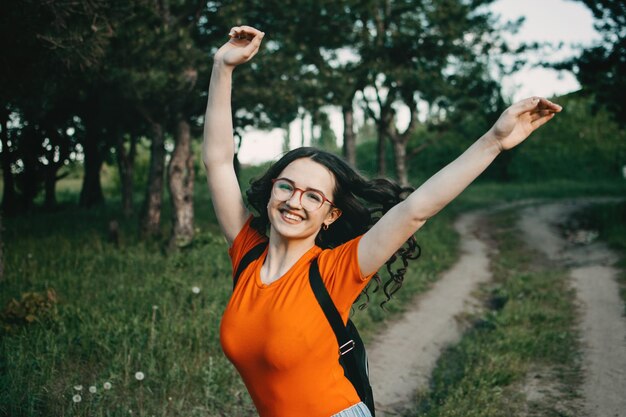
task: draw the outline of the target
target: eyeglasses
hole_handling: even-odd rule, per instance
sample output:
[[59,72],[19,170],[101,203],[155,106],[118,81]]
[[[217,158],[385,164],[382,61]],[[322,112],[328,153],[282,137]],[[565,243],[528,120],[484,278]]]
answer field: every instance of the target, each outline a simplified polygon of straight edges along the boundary
[[308,211],[314,211],[320,209],[325,202],[327,202],[333,207],[335,206],[330,200],[326,198],[324,194],[317,190],[309,189],[304,190],[296,187],[292,180],[284,178],[272,179],[273,186],[272,187],[272,193],[273,197],[280,201],[287,201],[292,198],[292,197],[296,191],[300,191],[300,198],[299,200],[301,207]]

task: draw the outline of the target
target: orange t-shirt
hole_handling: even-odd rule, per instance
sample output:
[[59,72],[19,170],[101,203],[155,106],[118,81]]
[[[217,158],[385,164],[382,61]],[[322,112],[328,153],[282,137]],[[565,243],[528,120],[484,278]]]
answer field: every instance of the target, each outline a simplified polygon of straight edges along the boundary
[[[261,417],[292,417],[297,416],[328,417],[359,402],[359,397],[338,361],[338,345],[335,335],[310,287],[308,269],[313,259],[318,258],[319,270],[325,285],[343,320],[347,322],[352,303],[372,276],[362,276],[356,256],[360,236],[336,248],[323,250],[316,245],[305,253],[285,275],[268,285],[261,283],[260,272],[268,249],[242,272],[222,318],[220,335],[223,351],[239,371]],[[244,255],[257,244],[268,239],[250,227],[250,217],[235,239],[229,253],[235,271]]]

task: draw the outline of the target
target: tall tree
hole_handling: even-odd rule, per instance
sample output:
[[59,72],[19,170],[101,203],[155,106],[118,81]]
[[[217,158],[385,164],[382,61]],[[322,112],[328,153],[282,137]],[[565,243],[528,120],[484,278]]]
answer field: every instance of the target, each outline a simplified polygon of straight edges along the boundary
[[264,42],[264,51],[255,60],[248,71],[235,73],[236,87],[233,92],[233,108],[235,129],[242,131],[249,126],[261,127],[287,126],[298,117],[302,119],[308,114],[312,119],[313,128],[317,130],[316,117],[322,107],[329,104],[341,105],[339,97],[348,82],[346,78],[341,78],[333,68],[340,64],[336,59],[338,49],[349,46],[348,27],[351,21],[349,4],[356,1],[321,1],[300,0],[286,7],[283,1],[270,1],[241,3],[225,2],[221,4],[220,17],[231,25],[244,24],[255,26],[267,32]]
[[623,93],[626,89],[626,3],[621,0],[579,0],[590,9],[596,20],[595,28],[603,35],[602,42],[583,51],[581,55],[557,66],[559,68],[571,69],[576,75],[584,90],[595,95],[599,105],[608,108],[614,115],[616,120],[622,127],[626,126],[626,101],[623,97]]
[[[362,41],[358,51],[368,69],[369,88],[363,94],[367,112],[376,122],[379,146],[378,167],[379,174],[384,175],[386,141],[391,140],[397,178],[401,184],[408,185],[408,175],[406,163],[408,142],[418,127],[418,103],[435,106],[449,93],[448,79],[464,70],[464,63],[480,59],[480,54],[485,52],[491,39],[488,35],[493,29],[490,24],[490,16],[484,7],[490,0],[463,1],[459,0],[448,0],[437,2],[384,0],[367,2],[366,6],[355,9],[356,26],[360,31]],[[409,110],[409,124],[403,131],[399,130],[396,123],[396,110],[399,102]]]
[[4,259],[4,238],[2,216],[2,210],[0,210],[0,283],[4,281],[4,268],[5,264]]
[[[140,229],[145,237],[160,235],[161,217],[166,167],[166,139],[178,136],[173,133],[181,120],[186,120],[199,116],[201,112],[199,102],[193,93],[197,75],[202,67],[206,52],[200,49],[196,38],[197,23],[206,7],[205,2],[189,1],[175,2],[157,2],[135,1],[130,3],[130,12],[119,24],[116,29],[107,66],[107,74],[120,90],[120,98],[131,113],[139,115],[138,125],[147,127],[144,133],[150,140],[150,166],[140,218]],[[126,171],[129,167],[127,155],[117,137],[118,160]],[[130,132],[129,126],[125,125],[121,132]],[[134,128],[130,137],[135,138],[137,134]],[[187,204],[192,204],[188,199],[181,199]],[[191,147],[181,148],[190,152]],[[178,186],[169,190],[179,190]],[[182,119],[176,117],[180,114]]]
[[2,166],[3,185],[2,206],[2,211],[8,214],[13,214],[17,208],[17,194],[15,190],[14,178],[11,167],[14,161],[15,155],[15,146],[9,135],[9,117],[11,112],[7,106],[0,108],[0,145],[1,149],[0,162]]
[[194,221],[193,198],[195,175],[193,154],[191,150],[190,124],[182,116],[178,116],[178,124],[175,135],[175,147],[168,166],[169,182],[169,188],[172,204],[172,231],[169,241],[169,246],[170,250],[186,246],[192,241],[194,234]]
[[[10,139],[11,145],[6,147],[8,154],[3,156],[3,162],[24,167],[23,171],[19,172],[24,186],[22,198],[28,207],[31,203],[37,182],[46,179],[48,193],[46,202],[54,202],[53,185],[56,181],[56,171],[62,162],[41,154],[41,148],[52,149],[58,156],[66,157],[66,137],[60,136],[62,125],[66,123],[66,117],[50,117],[56,113],[55,107],[62,104],[77,88],[74,77],[98,65],[104,55],[110,34],[109,11],[115,9],[115,1],[96,0],[87,2],[41,2],[26,0],[18,2],[3,2],[0,11],[0,36],[3,53],[0,58],[0,97],[8,110],[19,117],[19,130],[25,129],[24,135],[19,131]],[[35,175],[37,171],[43,171],[42,175]],[[8,156],[14,152],[15,158]]]

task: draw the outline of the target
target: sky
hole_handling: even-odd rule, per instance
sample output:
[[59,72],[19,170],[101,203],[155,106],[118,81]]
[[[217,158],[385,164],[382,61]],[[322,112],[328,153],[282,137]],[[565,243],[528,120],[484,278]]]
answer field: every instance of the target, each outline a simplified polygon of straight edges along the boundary
[[[589,46],[601,38],[593,27],[593,15],[581,2],[569,0],[498,0],[490,7],[494,13],[500,15],[502,21],[515,20],[522,16],[526,17],[524,23],[517,34],[508,36],[512,45],[523,42],[549,42],[563,45],[552,53],[550,57],[556,60],[577,54],[580,47]],[[529,67],[502,79],[502,91],[505,97],[510,98],[514,101],[533,95],[549,97],[575,91],[581,87],[570,72],[559,72],[545,68]],[[275,159],[282,153],[282,145],[285,132],[279,128],[271,131],[260,131],[252,130],[244,133],[239,155],[240,161],[245,164],[254,164]],[[342,118],[338,109],[330,110],[331,126],[339,139],[342,135]],[[291,124],[292,147],[301,144],[299,121]],[[533,54],[526,56],[530,65],[541,58]],[[303,141],[307,145],[308,137]],[[310,129],[305,127],[306,133]]]

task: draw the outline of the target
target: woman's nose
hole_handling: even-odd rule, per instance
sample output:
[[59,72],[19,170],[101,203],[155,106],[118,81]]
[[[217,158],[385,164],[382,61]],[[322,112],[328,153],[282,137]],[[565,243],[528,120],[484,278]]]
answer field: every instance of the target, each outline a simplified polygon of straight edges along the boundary
[[301,201],[302,191],[298,190],[294,190],[293,194],[292,195],[286,202],[290,207],[297,208],[301,208]]

